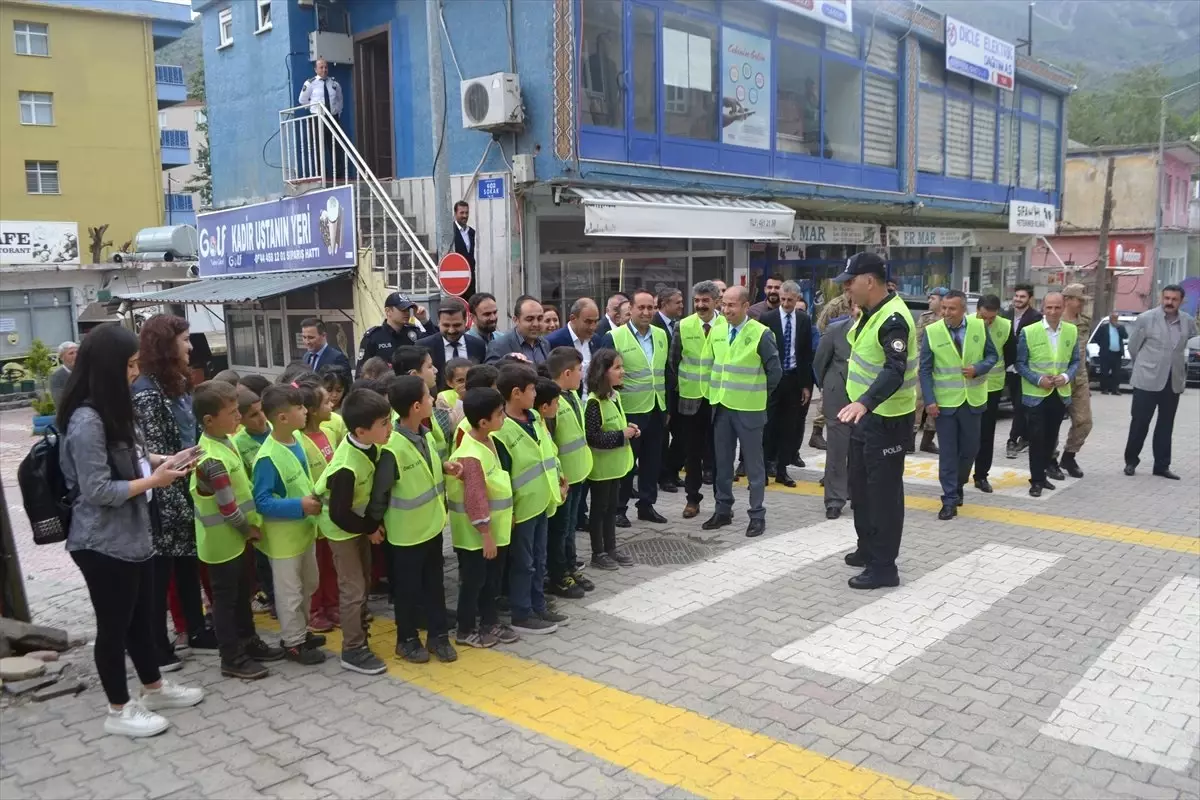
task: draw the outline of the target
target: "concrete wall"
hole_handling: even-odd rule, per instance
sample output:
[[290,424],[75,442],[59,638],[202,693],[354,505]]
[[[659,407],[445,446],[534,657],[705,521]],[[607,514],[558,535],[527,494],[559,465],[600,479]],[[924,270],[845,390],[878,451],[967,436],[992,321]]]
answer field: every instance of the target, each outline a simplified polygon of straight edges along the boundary
[[[1141,274],[1118,276],[1114,307],[1120,311],[1141,312],[1156,304],[1152,297],[1154,282],[1153,270],[1149,265],[1156,263],[1153,253],[1154,238],[1152,232],[1148,235],[1119,237],[1122,242],[1144,246],[1147,257],[1147,268]],[[1053,237],[1049,239],[1059,257],[1087,269],[1074,270],[1063,276],[1056,288],[1061,289],[1063,284],[1078,280],[1089,285],[1093,285],[1096,262],[1099,256],[1098,237],[1094,235]],[[1034,249],[1033,263],[1036,278],[1049,280],[1062,271],[1062,267],[1042,247]]]
[[[1114,206],[1111,227],[1113,231],[1154,230],[1156,223],[1155,197],[1158,193],[1157,153],[1149,152],[1115,154],[1111,156],[1116,162],[1113,185]],[[1100,228],[1103,205],[1108,155],[1098,154],[1068,157],[1065,167],[1066,178],[1064,190],[1062,231],[1094,231]],[[1163,227],[1186,228],[1188,223],[1187,204],[1176,203],[1164,208]],[[1187,180],[1190,170],[1185,163],[1167,154],[1165,174],[1179,180]]]

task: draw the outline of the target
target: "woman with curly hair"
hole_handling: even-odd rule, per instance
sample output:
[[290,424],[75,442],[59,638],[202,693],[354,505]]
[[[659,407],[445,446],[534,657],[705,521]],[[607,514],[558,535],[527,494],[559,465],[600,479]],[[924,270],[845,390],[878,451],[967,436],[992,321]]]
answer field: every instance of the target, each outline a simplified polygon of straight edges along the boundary
[[[193,413],[188,362],[191,349],[188,320],[160,313],[146,320],[141,328],[139,344],[141,375],[133,385],[133,406],[149,452],[174,453],[194,446],[197,441],[197,424]],[[186,624],[189,648],[200,650],[216,650],[215,632],[205,626],[195,535],[194,512],[187,479],[183,478],[154,490],[160,520],[153,532],[155,578],[154,619],[159,631],[160,663],[162,670],[173,671],[181,666],[165,626],[169,585],[172,577]]]

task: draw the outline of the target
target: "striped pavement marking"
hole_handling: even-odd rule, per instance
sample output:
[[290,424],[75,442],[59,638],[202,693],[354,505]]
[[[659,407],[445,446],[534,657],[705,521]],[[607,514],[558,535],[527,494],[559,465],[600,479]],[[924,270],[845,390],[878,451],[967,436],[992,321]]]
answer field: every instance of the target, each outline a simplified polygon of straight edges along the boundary
[[800,568],[854,547],[856,539],[852,519],[839,519],[759,540],[724,553],[714,558],[676,570],[590,604],[588,608],[633,622],[655,626],[665,624],[767,583]]
[[1045,735],[1180,772],[1185,771],[1200,740],[1200,579],[1184,576],[1171,579],[1139,612],[1089,668],[1082,679],[1070,690],[1040,730]]
[[986,612],[999,600],[1060,560],[1060,555],[990,543],[943,566],[820,629],[774,652],[774,659],[870,684],[883,680],[907,661],[918,657],[959,628]]

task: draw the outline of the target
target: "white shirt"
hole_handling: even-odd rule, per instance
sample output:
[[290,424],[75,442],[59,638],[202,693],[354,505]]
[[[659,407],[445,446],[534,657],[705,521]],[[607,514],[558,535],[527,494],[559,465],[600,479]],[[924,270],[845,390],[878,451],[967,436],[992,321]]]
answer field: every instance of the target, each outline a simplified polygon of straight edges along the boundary
[[672,335],[675,327],[675,321],[670,318],[661,311],[657,311],[658,315],[665,324],[667,329],[668,335]]
[[[568,322],[567,326],[574,346],[583,359],[581,369],[585,376],[592,357],[591,348],[591,340],[585,341],[580,340],[572,327]],[[586,396],[586,384],[581,384],[580,394],[581,398]]]
[[[1043,317],[1041,323],[1046,331],[1052,352],[1057,352],[1059,335],[1062,329],[1062,321],[1060,320],[1058,329],[1051,328],[1047,320]],[[1069,382],[1069,377],[1066,373],[1062,373],[1060,377]]]
[[469,252],[473,252],[473,244],[470,232],[469,226],[457,226],[461,236]]
[[[443,336],[444,352],[444,363],[448,362],[453,358],[467,358],[467,352],[466,343],[462,337],[455,344]],[[455,356],[454,349],[456,345],[459,352]]]
[[326,91],[329,92],[328,110],[335,116],[341,114],[343,107],[343,99],[341,87],[336,80],[331,76],[324,78],[315,75],[304,83],[299,98],[299,105],[308,106],[311,113],[318,113],[315,107],[325,105]]

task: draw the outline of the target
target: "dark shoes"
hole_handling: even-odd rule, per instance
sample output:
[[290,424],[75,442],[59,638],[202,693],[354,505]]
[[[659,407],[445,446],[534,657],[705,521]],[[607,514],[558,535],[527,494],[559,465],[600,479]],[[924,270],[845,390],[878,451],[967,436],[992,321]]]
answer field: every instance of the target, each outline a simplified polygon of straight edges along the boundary
[[645,521],[657,524],[665,524],[668,520],[660,514],[652,507],[638,508],[637,517],[641,521]]
[[1032,483],[1029,490],[1029,495],[1033,497],[1040,497],[1042,494],[1042,489],[1041,485],[1036,483]]
[[1136,465],[1128,463],[1124,467],[1124,474],[1127,476],[1134,476],[1136,469]]
[[585,592],[583,588],[577,584],[573,577],[567,576],[558,581],[550,584],[549,591],[552,595],[568,599],[581,599],[585,596]]
[[1011,459],[1016,459],[1018,452],[1017,443],[1013,441],[1009,441],[1006,445],[1006,451],[1005,449],[1006,458]]
[[614,560],[620,567],[628,567],[634,565],[634,558],[621,550],[608,551],[608,556]]
[[204,628],[197,634],[188,636],[188,647],[194,651],[215,651],[219,649],[217,639],[214,631],[209,628]]
[[341,652],[340,664],[343,669],[365,675],[378,675],[387,671],[387,665],[372,653],[366,646]]
[[428,663],[430,659],[429,651],[422,644],[419,638],[415,637],[398,643],[395,651],[395,655],[411,663],[421,664]]
[[937,515],[937,519],[943,521],[951,520],[956,516],[957,512],[956,505],[952,504],[944,503]]
[[934,454],[939,454],[939,449],[934,440],[935,438],[935,432],[931,431],[924,431],[919,449],[923,452]]
[[805,468],[806,465],[803,459],[799,455],[797,455],[790,465],[799,468]]
[[696,517],[699,513],[699,504],[688,503],[683,510],[682,515],[684,519],[688,519]]
[[822,433],[821,427],[813,426],[812,433],[808,441],[808,446],[818,450],[826,450],[827,445]]
[[260,638],[256,636],[246,642],[244,647],[245,653],[249,658],[262,662],[273,662],[282,660],[285,656],[285,649],[282,647],[273,647],[267,644]]
[[268,668],[247,655],[243,654],[229,661],[222,659],[220,667],[221,674],[226,677],[248,680],[256,680],[266,677],[269,673]]
[[458,656],[456,651],[450,642],[448,634],[442,634],[428,644],[428,648],[438,660],[444,663],[456,662]]
[[993,493],[993,488],[987,478],[977,478],[974,482],[975,488],[984,493]]
[[1154,470],[1152,474],[1156,476],[1171,480],[1181,480],[1180,476],[1168,469]]
[[857,550],[847,554],[844,558],[844,562],[849,566],[858,568],[862,568],[866,566],[867,562],[865,555]]
[[323,663],[326,657],[325,653],[317,647],[308,647],[307,642],[298,646],[285,647],[285,658],[289,661],[303,665],[310,666],[314,666]]
[[631,522],[625,513],[620,513],[615,516],[615,520],[614,524],[616,528],[631,528]]
[[959,485],[957,492],[957,496],[955,504],[956,506],[960,507],[964,505],[964,490],[965,486]]
[[1061,469],[1057,466],[1052,465],[1047,467],[1046,472],[1047,477],[1057,481],[1065,480],[1065,475]]
[[583,515],[577,523],[575,530],[578,532],[589,532],[589,521],[587,515]]
[[709,519],[702,524],[702,530],[715,530],[732,524],[733,520],[732,515],[728,514],[714,513]]
[[1052,491],[1056,489],[1056,485],[1051,483],[1047,480],[1041,481],[1041,485],[1043,489]]
[[866,569],[861,573],[849,579],[848,584],[850,588],[861,590],[870,590],[878,588],[899,586],[899,579],[897,575],[884,576],[870,569]]
[[765,531],[765,520],[759,519],[751,519],[748,525],[745,534],[747,538],[754,538],[762,535]]
[[786,472],[781,472],[774,477],[776,483],[793,489],[796,485],[796,481],[789,476]]
[[714,475],[712,470],[704,470],[702,473],[702,485],[712,485],[714,482]]
[[825,512],[827,520],[834,520],[840,518],[842,511],[840,508],[834,507],[828,507]]
[[614,571],[619,569],[617,562],[608,553],[600,553],[593,556],[591,562],[591,566],[596,569],[607,571]]
[[595,588],[595,584],[582,574],[582,572],[577,571],[571,574],[571,578],[577,586],[587,592],[593,591]]
[[666,481],[659,483],[658,489],[660,492],[674,494],[678,492],[678,487],[674,482]]

